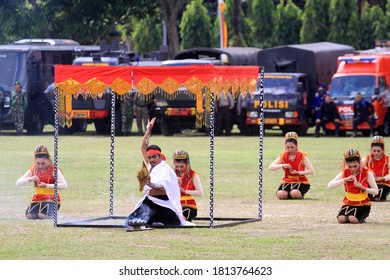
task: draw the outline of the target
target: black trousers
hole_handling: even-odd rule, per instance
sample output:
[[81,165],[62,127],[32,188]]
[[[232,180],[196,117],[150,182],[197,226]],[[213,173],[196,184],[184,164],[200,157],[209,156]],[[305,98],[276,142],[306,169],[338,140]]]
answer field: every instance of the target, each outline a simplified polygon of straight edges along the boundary
[[130,221],[137,219],[141,219],[145,221],[147,225],[151,225],[154,223],[161,223],[165,225],[181,225],[180,221],[175,212],[168,208],[160,206],[161,205],[156,204],[147,197],[143,201],[141,205],[133,212],[129,216],[126,222],[126,225]]
[[230,136],[232,127],[231,120],[231,114],[230,110],[228,106],[225,107],[218,107],[218,111],[216,115],[216,119],[215,132],[216,135],[220,135],[224,132],[222,131],[225,130],[225,134]]

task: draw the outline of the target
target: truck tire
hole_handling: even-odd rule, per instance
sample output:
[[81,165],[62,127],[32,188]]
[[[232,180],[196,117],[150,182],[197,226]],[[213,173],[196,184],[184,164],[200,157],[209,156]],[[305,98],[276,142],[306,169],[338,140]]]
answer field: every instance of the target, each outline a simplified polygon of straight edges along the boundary
[[[111,118],[109,117],[105,117],[107,118],[99,119],[98,119],[94,121],[96,133],[102,135],[107,135],[111,133]],[[115,123],[115,135],[117,136],[122,134],[121,127],[122,127],[121,122],[121,117],[120,110],[116,110]]]
[[110,118],[105,118],[101,119],[96,119],[94,122],[96,133],[100,135],[108,134],[110,130]]
[[74,126],[74,132],[82,132],[80,133],[86,132],[87,128],[87,124],[88,124],[86,119],[76,119],[78,120],[73,120],[73,125],[71,126]]
[[38,135],[42,134],[44,126],[42,121],[40,117],[41,116],[39,116],[33,117],[33,120],[31,124],[29,124],[26,128],[28,136],[29,135]]
[[161,131],[164,136],[173,136],[174,132],[174,130],[173,126],[169,120],[167,119],[163,119],[161,122]]
[[59,131],[57,132],[61,135],[73,135],[75,130],[74,124],[73,123],[71,127],[63,126],[65,127],[59,126]]

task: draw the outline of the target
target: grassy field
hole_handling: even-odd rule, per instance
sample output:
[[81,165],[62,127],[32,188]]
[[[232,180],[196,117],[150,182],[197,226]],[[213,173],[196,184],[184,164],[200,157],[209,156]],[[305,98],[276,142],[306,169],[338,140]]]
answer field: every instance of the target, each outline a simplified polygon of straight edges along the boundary
[[[390,202],[374,203],[367,223],[356,225],[341,225],[337,223],[336,216],[343,197],[343,188],[328,190],[326,185],[339,171],[343,151],[347,148],[358,148],[362,154],[368,153],[370,139],[366,137],[355,138],[305,137],[300,138],[300,149],[308,154],[316,171],[309,179],[312,187],[303,201],[280,201],[275,198],[275,193],[283,172],[269,172],[268,166],[283,150],[283,139],[280,134],[267,134],[264,139],[263,186],[263,221],[230,227],[216,228],[157,229],[148,231],[130,233],[118,228],[87,228],[53,227],[53,221],[26,220],[24,214],[33,193],[32,186],[16,187],[15,182],[32,164],[34,146],[45,143],[53,152],[53,137],[49,132],[41,136],[29,136],[17,137],[10,134],[0,136],[0,184],[1,188],[0,203],[0,259],[5,260],[155,260],[315,260],[388,260],[390,256]],[[110,156],[110,138],[90,134],[86,135],[61,136],[59,142],[59,163],[68,182],[68,189],[61,192],[62,204],[59,214],[59,222],[109,216]],[[214,217],[241,218],[256,218],[258,214],[259,139],[255,137],[245,137],[236,135],[231,137],[219,137],[215,139]],[[140,196],[135,175],[141,165],[140,136],[115,138],[115,169],[114,216],[125,216],[129,214]],[[172,137],[153,136],[151,142],[160,145],[168,159],[177,147],[189,151],[193,168],[199,172],[204,186],[204,197],[197,200],[200,207],[199,216],[209,217],[209,137],[190,135],[176,135]]]

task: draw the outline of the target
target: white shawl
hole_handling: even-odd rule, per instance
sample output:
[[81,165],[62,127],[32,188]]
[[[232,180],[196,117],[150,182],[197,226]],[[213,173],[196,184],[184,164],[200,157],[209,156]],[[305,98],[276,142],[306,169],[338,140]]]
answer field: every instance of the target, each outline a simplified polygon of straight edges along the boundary
[[[148,194],[151,189],[149,186],[145,185],[144,190],[145,195],[139,202],[135,208],[136,209],[140,206],[143,200],[147,197],[156,204],[170,209],[175,212],[180,221],[181,225],[195,225],[186,221],[182,213],[182,209],[180,201],[180,189],[178,183],[177,176],[173,170],[165,161],[161,161],[159,164],[154,167],[150,173],[151,183],[159,185],[163,185],[167,196],[168,196],[168,200],[162,200],[152,196]],[[148,167],[149,171],[151,167],[149,163]]]

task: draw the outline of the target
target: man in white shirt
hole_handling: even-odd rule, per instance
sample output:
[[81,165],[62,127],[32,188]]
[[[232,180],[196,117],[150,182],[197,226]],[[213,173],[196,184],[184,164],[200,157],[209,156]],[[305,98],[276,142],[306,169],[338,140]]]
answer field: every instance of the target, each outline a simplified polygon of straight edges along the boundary
[[178,225],[189,226],[194,224],[186,221],[182,213],[182,208],[180,202],[180,189],[178,183],[177,177],[174,171],[166,162],[165,156],[161,153],[161,149],[156,145],[148,145],[151,132],[155,118],[148,122],[147,128],[142,142],[141,149],[144,159],[148,164],[149,177],[140,179],[140,184],[144,186],[143,191],[144,195],[126,221],[126,225],[130,227],[136,227],[146,225],[160,224],[167,225]]

